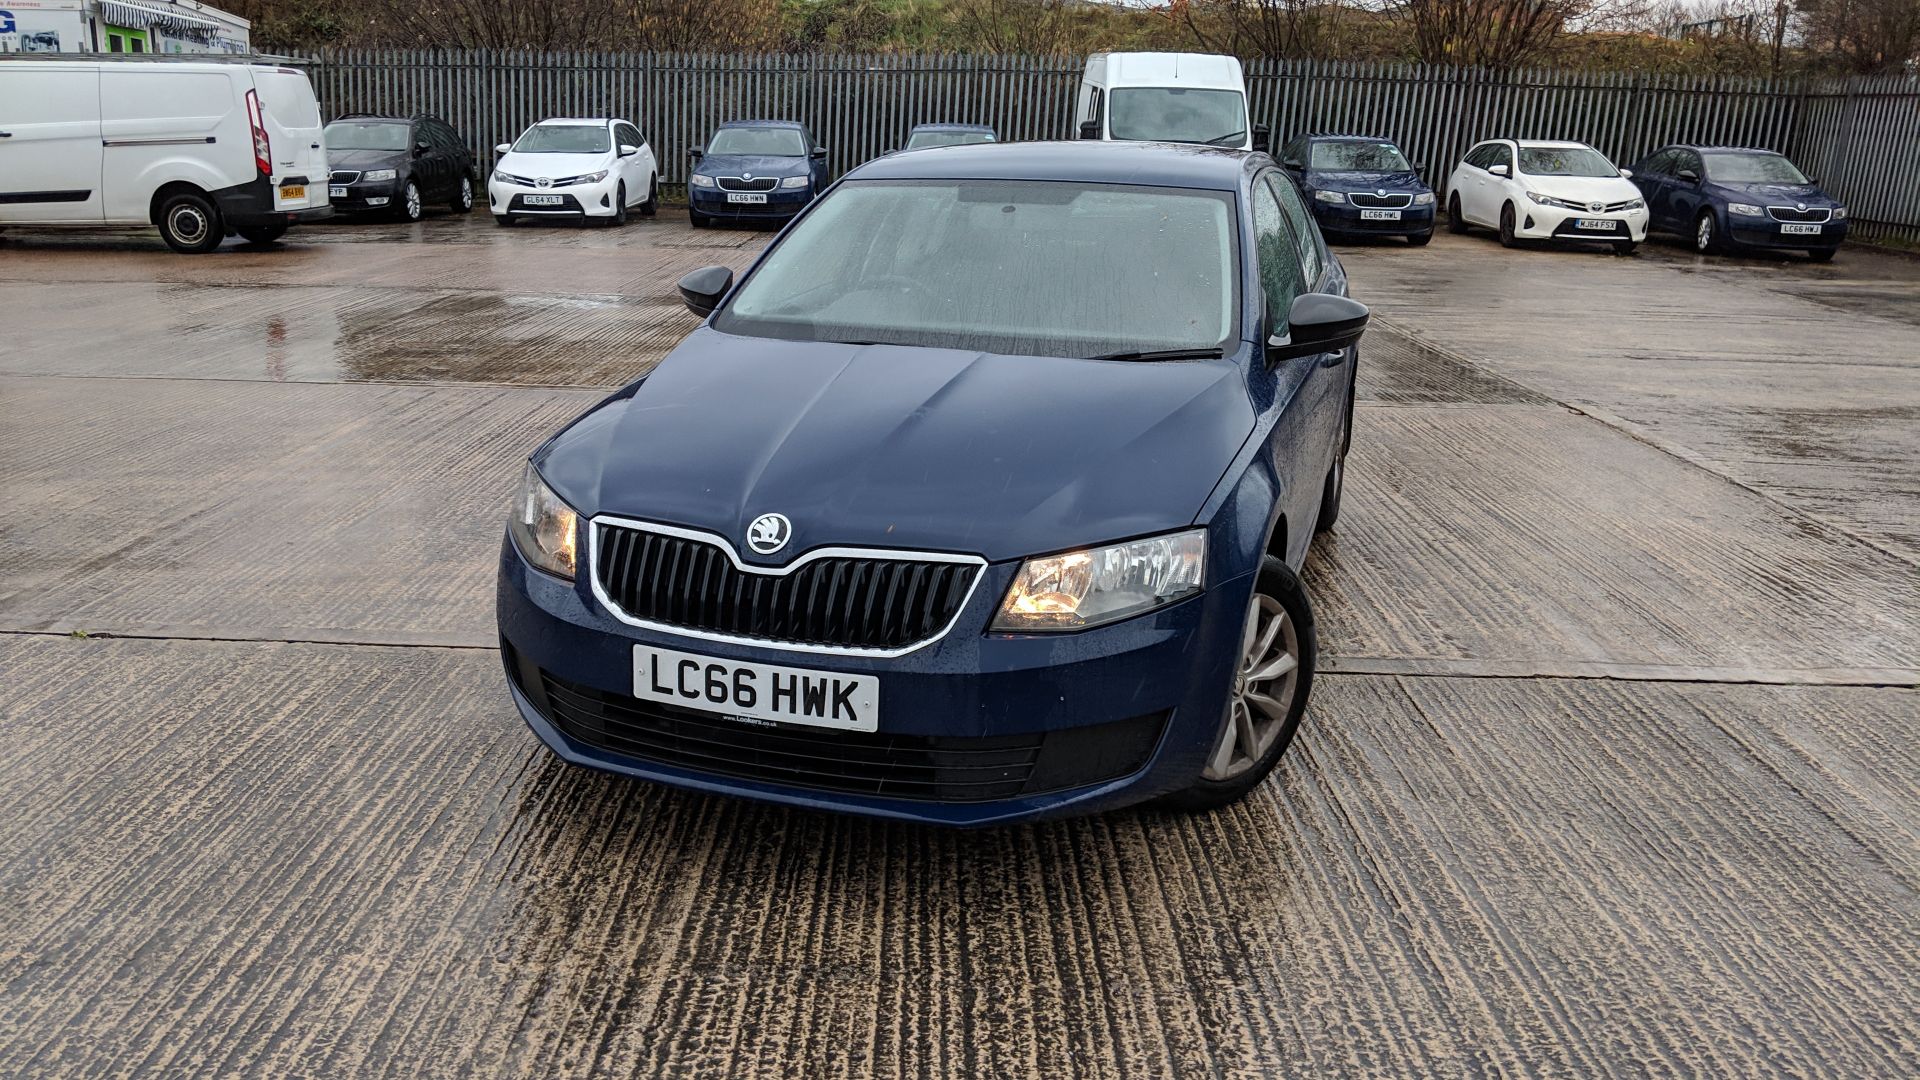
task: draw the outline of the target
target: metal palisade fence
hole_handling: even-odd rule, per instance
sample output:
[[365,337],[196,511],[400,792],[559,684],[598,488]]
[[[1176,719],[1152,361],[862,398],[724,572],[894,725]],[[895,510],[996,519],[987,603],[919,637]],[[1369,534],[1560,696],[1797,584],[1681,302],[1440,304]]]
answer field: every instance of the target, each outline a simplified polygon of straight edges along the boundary
[[[685,182],[689,149],[702,144],[716,124],[730,119],[774,118],[804,120],[828,147],[835,175],[899,145],[915,122],[978,122],[992,125],[1004,140],[1067,138],[1081,61],[1056,57],[820,53],[774,54],[537,52],[509,50],[327,50],[311,58],[313,81],[328,115],[357,111],[438,114],[471,139],[480,161],[536,120],[554,116],[619,116],[638,123],[654,144],[666,183]],[[1819,81],[1542,70],[1501,71],[1387,63],[1256,61],[1246,67],[1255,120],[1271,125],[1276,147],[1296,134],[1328,131],[1394,138],[1437,186],[1473,141],[1495,136],[1581,139],[1625,165],[1668,142],[1762,146],[1785,152],[1851,208],[1857,233],[1920,242],[1920,81],[1906,76]]]

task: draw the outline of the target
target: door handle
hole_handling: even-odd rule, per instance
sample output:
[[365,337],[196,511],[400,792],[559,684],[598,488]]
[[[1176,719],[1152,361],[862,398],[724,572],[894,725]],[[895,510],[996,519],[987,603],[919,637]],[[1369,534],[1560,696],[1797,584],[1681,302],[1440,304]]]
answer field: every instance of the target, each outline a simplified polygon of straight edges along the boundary
[[309,145],[311,149],[320,149],[322,144],[316,142]]
[[0,138],[9,138],[13,136],[11,132],[0,131]]
[[1346,361],[1348,349],[1341,349],[1331,353],[1324,354],[1319,366],[1323,368],[1331,368],[1341,366]]

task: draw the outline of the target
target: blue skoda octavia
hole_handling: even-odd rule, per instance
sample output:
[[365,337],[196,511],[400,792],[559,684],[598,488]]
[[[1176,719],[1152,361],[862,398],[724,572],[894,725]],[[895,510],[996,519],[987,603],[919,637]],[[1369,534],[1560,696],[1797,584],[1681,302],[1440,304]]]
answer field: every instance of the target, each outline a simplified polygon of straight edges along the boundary
[[1418,169],[1393,142],[1381,138],[1314,134],[1293,139],[1282,151],[1281,164],[1299,183],[1322,232],[1335,237],[1365,235],[1405,237],[1415,247],[1431,242],[1434,228],[1434,192],[1419,178]]
[[1819,263],[1831,260],[1847,234],[1847,208],[1802,173],[1789,159],[1772,151],[1748,148],[1676,145],[1659,148],[1631,169],[1631,179],[1643,194],[1650,213],[1650,228],[1671,231],[1689,239],[1700,253],[1720,253],[1746,249],[1799,249]]
[[796,214],[827,186],[827,148],[817,145],[811,131],[800,123],[774,120],[747,120],[721,124],[704,147],[690,151],[695,166],[689,177],[689,217],[693,227],[704,227],[718,220],[784,220]]
[[1364,307],[1346,298],[1346,278],[1290,182],[1264,154],[1159,144],[1079,142],[952,146],[883,157],[854,170],[807,210],[737,281],[725,266],[694,271],[678,283],[683,300],[706,320],[648,374],[575,420],[531,455],[501,553],[497,617],[511,693],[531,729],[566,761],[676,786],[898,818],[971,825],[1109,808],[1149,799],[1202,809],[1240,798],[1271,770],[1300,725],[1315,665],[1314,622],[1297,574],[1313,537],[1338,518]]

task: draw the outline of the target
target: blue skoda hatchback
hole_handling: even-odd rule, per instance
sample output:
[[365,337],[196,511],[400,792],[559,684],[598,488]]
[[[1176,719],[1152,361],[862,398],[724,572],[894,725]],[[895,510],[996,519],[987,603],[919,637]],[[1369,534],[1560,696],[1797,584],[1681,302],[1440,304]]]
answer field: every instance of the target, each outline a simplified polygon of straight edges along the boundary
[[1847,234],[1847,208],[1819,187],[1784,156],[1764,149],[1676,145],[1658,149],[1631,169],[1631,180],[1642,192],[1649,209],[1651,227],[1685,236],[1700,253],[1720,253],[1746,249],[1799,249],[1818,262],[1830,261]]
[[805,212],[738,280],[723,266],[687,274],[678,290],[704,322],[647,375],[579,417],[530,456],[501,551],[497,617],[511,695],[531,729],[565,761],[677,786],[897,818],[971,825],[1102,809],[1154,798],[1195,809],[1240,798],[1271,770],[1301,723],[1315,665],[1314,622],[1297,574],[1313,536],[1338,518],[1360,336],[1368,319],[1290,182],[1265,155],[1189,146],[1078,142],[962,145],[882,157],[853,171]]
[[790,121],[753,120],[725,123],[716,130],[705,147],[690,151],[695,166],[689,177],[689,213],[692,226],[703,227],[718,219],[787,219],[798,213],[827,186],[827,152],[804,125]]
[[1434,228],[1435,199],[1431,188],[1420,179],[1417,168],[1393,142],[1382,138],[1330,135],[1297,137],[1282,150],[1281,165],[1297,180],[1322,231],[1334,237],[1364,235],[1405,237],[1415,247],[1431,242]]

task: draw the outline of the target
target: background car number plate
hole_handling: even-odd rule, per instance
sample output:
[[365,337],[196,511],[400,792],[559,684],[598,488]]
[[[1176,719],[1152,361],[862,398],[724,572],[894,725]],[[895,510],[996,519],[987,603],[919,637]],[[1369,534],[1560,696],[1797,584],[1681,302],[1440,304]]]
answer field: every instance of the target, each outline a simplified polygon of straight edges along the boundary
[[720,714],[741,722],[778,722],[857,731],[877,730],[879,677],[726,660],[636,644],[633,650],[634,697]]
[[302,185],[282,185],[279,190],[281,197],[289,200],[306,198],[306,187]]
[[767,202],[767,196],[763,194],[757,194],[729,193],[726,200],[731,203],[754,204],[763,204]]
[[329,198],[345,198],[347,195],[347,189],[345,186],[335,185],[329,187]]
[[524,200],[527,205],[563,205],[563,197],[559,195],[550,195],[530,194],[524,196]]
[[1361,220],[1400,220],[1402,216],[1401,210],[1361,209],[1360,214]]
[[1577,228],[1593,230],[1613,231],[1617,229],[1619,222],[1614,219],[1594,219],[1588,218],[1578,220],[1576,224]]
[[1786,234],[1809,234],[1816,235],[1821,232],[1821,224],[1805,224],[1789,223],[1781,225],[1781,233]]

